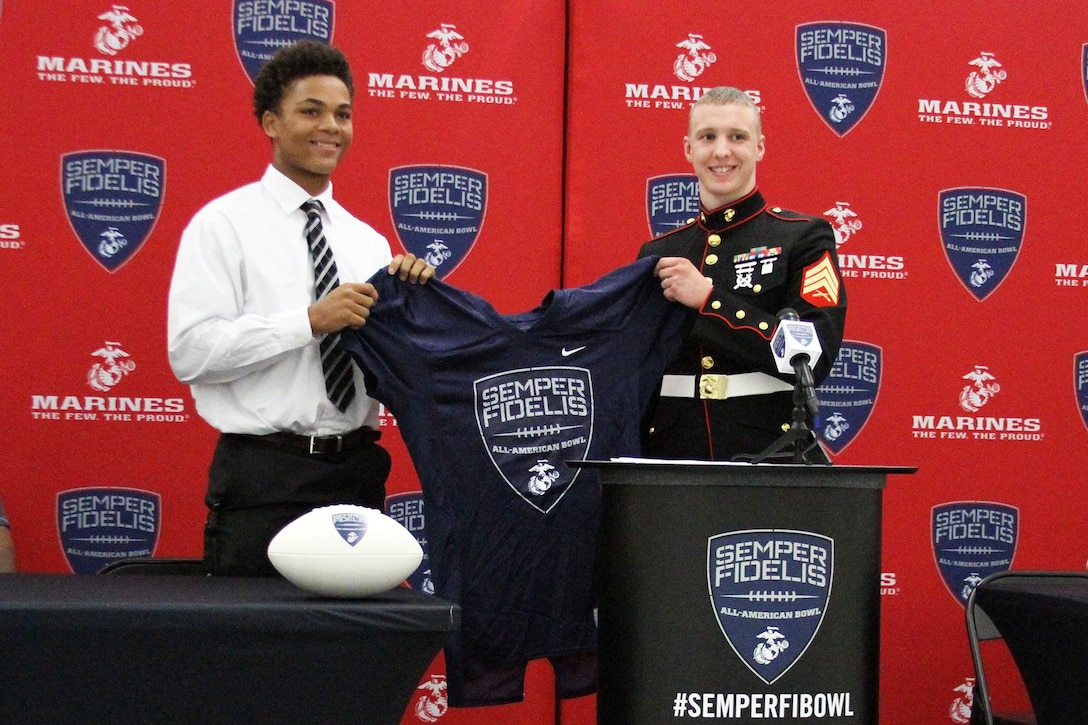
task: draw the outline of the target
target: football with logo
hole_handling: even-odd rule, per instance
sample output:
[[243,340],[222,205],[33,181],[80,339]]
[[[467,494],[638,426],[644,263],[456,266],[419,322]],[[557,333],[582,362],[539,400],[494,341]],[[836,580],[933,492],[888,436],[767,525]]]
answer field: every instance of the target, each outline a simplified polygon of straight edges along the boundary
[[398,522],[377,510],[355,505],[341,504],[316,508],[291,522],[275,535],[268,547],[268,557],[278,572],[301,589],[324,596],[343,598],[364,597],[389,591],[405,580],[421,563],[423,556],[422,548],[413,535]]

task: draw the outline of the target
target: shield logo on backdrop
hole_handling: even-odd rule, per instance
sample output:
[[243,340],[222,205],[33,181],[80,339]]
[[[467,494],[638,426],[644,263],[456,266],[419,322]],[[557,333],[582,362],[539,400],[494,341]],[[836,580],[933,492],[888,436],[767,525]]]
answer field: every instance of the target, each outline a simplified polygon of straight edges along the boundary
[[817,388],[817,395],[820,405],[822,422],[820,429],[822,439],[834,454],[838,454],[852,442],[865,426],[875,406],[880,386],[882,367],[882,348],[868,343],[843,340],[836,361],[827,377]]
[[406,166],[390,169],[389,198],[395,232],[405,249],[435,267],[437,279],[445,279],[466,258],[481,231],[487,204],[487,174],[476,170],[452,166]]
[[165,190],[166,172],[164,159],[136,152],[116,151],[81,151],[63,155],[61,159],[61,185],[66,214],[71,227],[86,250],[103,268],[112,273],[129,261],[140,249],[150,234],[158,219]]
[[1075,354],[1074,359],[1074,382],[1076,399],[1077,405],[1083,422],[1088,428],[1088,351],[1083,351]]
[[560,500],[581,472],[564,464],[570,460],[586,460],[592,437],[594,413],[591,376],[586,368],[549,366],[506,371],[474,381],[475,410],[478,427],[489,457],[506,482],[520,497],[542,513],[546,513]]
[[942,244],[947,260],[964,287],[979,301],[983,301],[1004,281],[1018,257],[1023,243],[1026,220],[1026,196],[1012,191],[990,188],[953,188],[939,192],[939,219]]
[[1088,102],[1088,42],[1082,46],[1082,58],[1081,62],[1082,84],[1085,96],[1086,102]]
[[722,632],[736,655],[766,684],[772,684],[800,660],[818,632],[828,606],[834,571],[834,540],[813,532],[767,529],[754,529],[722,533],[708,539],[707,571],[710,600]]
[[887,58],[886,31],[877,27],[855,23],[835,22],[815,22],[796,26],[796,59],[802,85],[810,102],[821,118],[839,137],[845,136],[863,119],[870,109],[882,84]]
[[234,43],[237,56],[251,83],[255,81],[261,67],[275,52],[300,40],[312,40],[328,44],[332,41],[335,14],[335,6],[333,0],[308,0],[304,2],[268,3],[254,2],[250,0],[234,0],[232,16]]
[[72,571],[77,574],[93,574],[114,560],[133,557],[151,557],[155,551],[161,525],[161,502],[159,493],[136,489],[102,487],[75,489],[59,492],[57,496],[57,525],[63,552]]
[[1015,554],[1019,528],[1019,510],[1015,507],[1000,503],[969,501],[944,503],[933,507],[931,519],[931,538],[935,560],[942,579],[950,594],[964,607],[973,588],[990,574],[1009,569]]
[[686,225],[699,215],[699,193],[697,177],[692,174],[654,176],[647,179],[647,214],[651,234],[655,237]]
[[434,587],[431,576],[428,541],[425,528],[425,511],[422,493],[417,491],[407,493],[391,494],[386,497],[386,513],[407,529],[415,538],[423,550],[423,559],[419,566],[407,579],[409,586],[414,589],[434,595]]

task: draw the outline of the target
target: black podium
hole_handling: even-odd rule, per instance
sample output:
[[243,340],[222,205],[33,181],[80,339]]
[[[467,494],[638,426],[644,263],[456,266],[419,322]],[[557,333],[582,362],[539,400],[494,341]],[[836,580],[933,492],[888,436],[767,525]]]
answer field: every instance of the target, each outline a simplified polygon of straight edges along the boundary
[[888,473],[913,473],[916,468],[632,461],[588,461],[581,464],[598,470],[602,488],[601,591],[599,606],[599,656],[598,722],[608,725],[654,724],[692,719],[738,723],[784,720],[877,725],[882,495]]

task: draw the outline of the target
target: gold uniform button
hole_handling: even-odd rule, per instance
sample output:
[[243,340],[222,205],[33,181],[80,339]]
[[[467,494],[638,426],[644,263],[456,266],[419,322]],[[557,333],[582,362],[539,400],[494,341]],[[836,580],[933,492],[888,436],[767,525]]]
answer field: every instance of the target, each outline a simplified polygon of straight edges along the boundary
[[712,368],[715,363],[714,359],[710,356],[704,356],[701,360],[701,364],[703,369],[708,370]]
[[742,310],[738,310],[735,315],[737,319],[742,319],[745,317],[746,313]]
[[764,331],[768,329],[769,327],[768,323],[766,322],[760,322],[759,324],[759,328]]
[[761,292],[762,288],[761,284],[755,284],[753,287],[753,292],[757,293]]
[[711,254],[706,257],[705,262],[708,265],[715,265],[718,260],[718,256],[714,254]]
[[712,247],[717,247],[721,242],[721,237],[717,234],[712,234],[708,236],[707,241],[708,245]]
[[775,213],[779,213],[783,210],[782,209],[781,207],[773,207],[771,211]]
[[706,281],[712,285],[714,284],[714,281],[712,277],[708,276],[704,278],[706,279]]
[[686,223],[689,224],[693,223],[695,220],[695,218],[694,217],[687,219]]
[[711,303],[711,305],[712,309],[717,310],[721,308],[722,304],[720,301],[716,300]]
[[648,431],[651,434],[655,433],[655,429],[654,427],[650,427]]

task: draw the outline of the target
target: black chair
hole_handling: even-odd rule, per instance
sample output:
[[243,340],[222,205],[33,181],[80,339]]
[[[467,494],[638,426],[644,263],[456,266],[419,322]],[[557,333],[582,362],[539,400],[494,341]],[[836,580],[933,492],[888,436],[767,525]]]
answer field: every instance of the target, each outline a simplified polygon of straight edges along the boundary
[[107,564],[98,570],[97,574],[122,575],[205,575],[206,571],[203,559],[134,557],[115,560]]
[[969,642],[975,673],[975,681],[971,720],[971,725],[1036,725],[1036,720],[1033,713],[1029,711],[1016,712],[1000,710],[994,711],[984,665],[984,649],[991,654],[985,659],[996,659],[999,654],[1006,660],[1012,659],[1000,633],[990,618],[975,600],[975,589],[969,596],[966,606],[966,617]]
[[[974,607],[968,610],[969,635],[974,610],[982,609],[995,626],[1006,645],[1028,694],[1036,722],[1040,725],[1086,725],[1088,719],[1088,576],[1084,571],[1006,571],[991,575],[979,583],[969,599]],[[974,697],[979,706],[994,709],[984,682],[983,697]],[[978,642],[976,626],[972,647]]]

